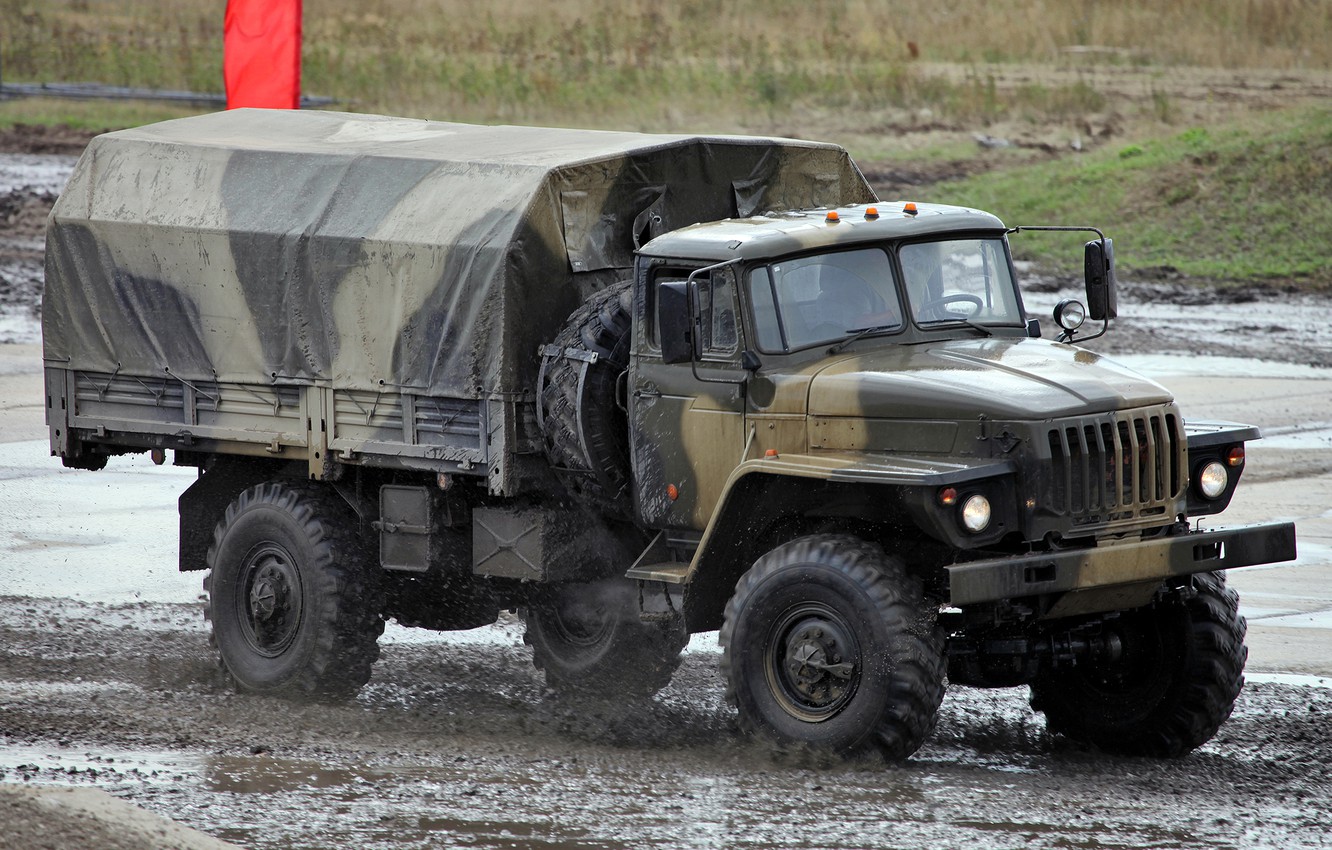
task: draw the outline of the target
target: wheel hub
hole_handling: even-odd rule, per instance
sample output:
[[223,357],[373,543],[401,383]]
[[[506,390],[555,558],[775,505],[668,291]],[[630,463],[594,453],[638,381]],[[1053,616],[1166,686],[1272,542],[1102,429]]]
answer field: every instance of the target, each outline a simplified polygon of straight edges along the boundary
[[288,595],[288,587],[280,574],[274,567],[268,566],[260,571],[251,589],[250,596],[251,613],[256,623],[267,622],[273,619],[280,606],[285,607]]
[[276,657],[282,654],[295,639],[302,621],[300,575],[289,553],[280,546],[270,544],[252,552],[243,565],[242,576],[244,583],[236,599],[237,612],[240,616],[243,636],[255,651],[269,657]]
[[816,722],[835,715],[849,700],[856,689],[858,648],[847,627],[835,616],[822,611],[813,611],[805,609],[785,618],[788,628],[779,631],[779,643],[773,648],[781,653],[775,660],[777,693],[789,712],[803,719]]

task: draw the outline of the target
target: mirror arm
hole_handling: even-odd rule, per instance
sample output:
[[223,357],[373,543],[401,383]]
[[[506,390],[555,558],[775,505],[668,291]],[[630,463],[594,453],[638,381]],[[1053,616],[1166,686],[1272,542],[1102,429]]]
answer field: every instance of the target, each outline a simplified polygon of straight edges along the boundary
[[1102,319],[1102,328],[1096,333],[1090,336],[1086,337],[1077,338],[1074,331],[1063,330],[1057,339],[1057,342],[1071,344],[1082,344],[1099,338],[1107,333],[1109,326],[1109,319]]

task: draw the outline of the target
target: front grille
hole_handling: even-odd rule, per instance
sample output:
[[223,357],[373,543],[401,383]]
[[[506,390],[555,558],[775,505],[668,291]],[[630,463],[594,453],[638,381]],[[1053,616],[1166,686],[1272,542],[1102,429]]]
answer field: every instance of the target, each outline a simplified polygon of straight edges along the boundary
[[1123,412],[1061,421],[1047,431],[1052,467],[1052,492],[1049,506],[1053,512],[1071,518],[1076,526],[1115,524],[1168,515],[1180,496],[1184,484],[1185,442],[1179,417],[1171,408]]

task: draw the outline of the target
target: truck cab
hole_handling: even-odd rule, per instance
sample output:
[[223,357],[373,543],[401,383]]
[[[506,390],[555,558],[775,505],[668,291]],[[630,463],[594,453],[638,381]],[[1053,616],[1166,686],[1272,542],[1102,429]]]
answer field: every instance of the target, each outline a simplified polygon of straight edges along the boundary
[[[1088,309],[1075,301],[1056,310],[1060,339],[1046,339],[1024,307],[1003,223],[971,209],[905,202],[853,205],[694,225],[655,239],[640,251],[633,283],[633,342],[624,380],[634,520],[657,533],[654,547],[627,575],[680,604],[689,632],[721,628],[732,697],[757,734],[783,739],[785,725],[828,733],[846,713],[848,662],[810,666],[802,660],[831,657],[835,650],[809,634],[839,634],[853,642],[852,617],[819,607],[776,626],[768,596],[808,584],[811,569],[849,576],[846,552],[864,554],[908,596],[907,610],[939,609],[917,654],[942,654],[951,682],[985,686],[1029,684],[1063,731],[1125,752],[1174,753],[1198,746],[1197,734],[1152,723],[1087,720],[1090,705],[1126,695],[1085,681],[1085,671],[1113,667],[1115,680],[1163,682],[1164,654],[1190,654],[1161,636],[1201,593],[1205,610],[1235,608],[1218,570],[1294,557],[1292,526],[1193,532],[1189,520],[1225,509],[1244,468],[1244,443],[1256,430],[1224,423],[1187,424],[1168,389],[1074,343]],[[1103,333],[1116,305],[1112,246],[1103,237],[1087,244],[1088,296]],[[941,668],[920,674],[911,691],[941,696]],[[1219,697],[1198,708],[1209,728],[1229,711],[1229,700]],[[1243,667],[1235,644],[1225,669]],[[932,717],[934,695],[914,710]]]

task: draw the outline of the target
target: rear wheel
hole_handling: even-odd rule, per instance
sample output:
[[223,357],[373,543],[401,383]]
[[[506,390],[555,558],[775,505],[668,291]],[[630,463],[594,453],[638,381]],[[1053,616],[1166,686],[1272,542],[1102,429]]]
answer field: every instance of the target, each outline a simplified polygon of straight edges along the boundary
[[372,664],[378,657],[377,639],[383,628],[378,573],[360,547],[353,515],[342,500],[326,488],[302,483],[270,482],[246,489],[228,506],[206,558],[211,571],[204,584],[209,596],[208,614],[223,668],[241,690],[303,699],[340,699],[352,697],[369,679]]
[[597,583],[556,585],[541,593],[522,613],[527,627],[524,640],[533,647],[533,664],[545,673],[547,685],[562,693],[609,700],[624,695],[648,697],[667,685],[680,662],[680,653],[689,638],[679,618],[645,622],[640,619],[636,584],[624,579],[608,579]]
[[1032,707],[1046,714],[1048,729],[1114,754],[1161,757],[1181,757],[1211,739],[1230,714],[1243,685],[1243,669],[1247,656],[1245,619],[1238,613],[1238,598],[1220,573],[1195,574],[1192,588],[1161,596],[1151,606],[1122,614],[1110,626],[1121,648],[1115,660],[1045,672],[1032,686]]
[[844,757],[874,750],[891,759],[904,759],[916,751],[932,730],[944,691],[944,637],[936,625],[937,608],[926,600],[919,581],[910,575],[900,559],[887,556],[879,546],[847,535],[813,535],[782,545],[762,557],[740,580],[727,608],[720,637],[728,699],[737,709],[743,730],[773,744],[780,751],[808,750]]

